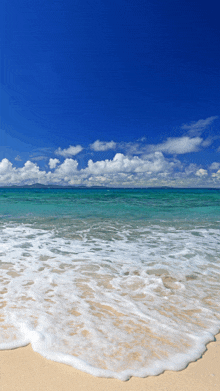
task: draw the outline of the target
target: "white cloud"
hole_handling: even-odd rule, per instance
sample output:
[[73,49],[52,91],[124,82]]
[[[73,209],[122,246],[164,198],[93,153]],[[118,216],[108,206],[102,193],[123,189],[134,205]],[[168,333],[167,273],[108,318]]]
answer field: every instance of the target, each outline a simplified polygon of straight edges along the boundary
[[218,179],[220,179],[220,170],[216,171],[218,172],[212,174],[212,177]]
[[46,173],[45,171],[41,171],[37,165],[37,164],[30,161],[27,161],[23,167],[15,171],[13,167],[14,173],[14,177],[12,178],[19,180],[19,177],[21,181],[32,182],[33,180],[37,182],[39,182],[44,181],[41,183],[44,183],[46,178],[45,177]]
[[106,142],[98,140],[97,140],[92,144],[90,144],[90,148],[95,151],[105,151],[111,149],[115,149],[116,145],[116,143],[114,141]]
[[214,142],[212,141],[216,138],[214,137],[208,137],[207,139],[202,142],[201,146],[205,148],[209,146]]
[[174,163],[172,161],[171,163],[166,160],[161,152],[156,152],[150,155],[144,159],[142,159],[136,156],[130,158],[121,153],[117,153],[112,160],[108,160],[108,159],[100,161],[94,162],[90,159],[88,162],[88,167],[83,171],[89,174],[98,175],[104,174],[119,173],[125,172],[128,173],[132,172],[137,173],[146,173],[150,174],[159,172],[164,170],[171,169]]
[[194,121],[189,124],[183,124],[180,129],[187,130],[189,135],[192,136],[197,136],[201,134],[209,125],[211,125],[214,120],[218,118],[218,116],[212,116],[205,119],[201,119],[195,122],[196,121]]
[[21,155],[17,155],[15,158],[16,161],[22,161],[21,157],[19,156]]
[[12,164],[8,159],[4,158],[0,163],[0,175],[4,175],[9,173],[12,172],[13,168],[12,169]]
[[218,170],[220,167],[220,163],[218,162],[213,162],[209,167],[210,170]]
[[197,137],[191,138],[187,136],[182,136],[184,137],[169,138],[163,143],[155,145],[150,145],[146,146],[146,148],[149,152],[160,151],[169,154],[182,154],[199,151],[199,147],[203,141],[203,139],[199,137]]
[[27,161],[22,168],[18,168],[13,167],[12,163],[7,159],[3,159],[0,163],[0,184],[3,185],[7,185],[23,183],[30,184],[37,182],[45,183],[46,180],[47,182],[47,176],[48,174],[44,171],[40,171],[39,167],[34,163],[30,161]]
[[70,158],[67,158],[62,164],[57,167],[54,174],[55,176],[59,174],[64,175],[70,175],[71,173],[75,173],[77,170],[78,163],[77,161]]
[[71,156],[75,156],[76,155],[83,150],[83,147],[80,145],[76,145],[78,146],[68,146],[70,147],[66,149],[62,149],[59,147],[55,152],[55,154],[58,155],[65,157]]
[[[0,163],[0,185],[25,184],[31,184],[39,182],[43,184],[56,183],[62,183],[71,180],[73,175],[77,173],[79,174],[79,171],[77,171],[78,161],[68,158],[56,168],[54,172],[48,171],[48,172],[41,170],[37,164],[30,161],[27,161],[22,168],[17,168],[13,167],[12,163],[7,159],[3,159]],[[57,159],[51,159],[54,160],[59,160]]]
[[78,165],[78,162],[77,161],[70,158],[67,158],[63,163],[56,168],[54,172],[50,177],[53,182],[58,183],[62,183],[63,181],[67,182],[72,180],[74,175],[76,175],[80,173],[77,169]]
[[54,169],[58,163],[60,163],[59,159],[55,158],[54,159],[50,158],[49,161],[49,165],[50,169]]
[[197,170],[195,174],[196,176],[201,177],[207,176],[208,174],[207,170],[200,168],[202,169]]

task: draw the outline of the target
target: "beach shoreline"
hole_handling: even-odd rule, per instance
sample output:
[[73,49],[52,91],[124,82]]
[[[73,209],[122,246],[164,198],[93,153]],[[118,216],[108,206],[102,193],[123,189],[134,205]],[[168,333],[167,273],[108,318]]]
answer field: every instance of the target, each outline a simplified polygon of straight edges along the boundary
[[167,371],[157,376],[150,376],[146,378],[137,378],[133,377],[128,381],[124,382],[116,379],[102,378],[95,377],[67,365],[48,360],[32,350],[31,345],[11,350],[4,350],[0,351],[0,391],[37,391],[41,390],[52,391],[82,391],[86,390],[93,391],[97,390],[104,391],[145,391],[149,390],[154,391],[158,390],[163,391],[198,391],[220,391],[220,334],[218,334],[213,342],[208,343],[207,348],[202,357],[195,362],[191,362],[186,368],[181,371]]

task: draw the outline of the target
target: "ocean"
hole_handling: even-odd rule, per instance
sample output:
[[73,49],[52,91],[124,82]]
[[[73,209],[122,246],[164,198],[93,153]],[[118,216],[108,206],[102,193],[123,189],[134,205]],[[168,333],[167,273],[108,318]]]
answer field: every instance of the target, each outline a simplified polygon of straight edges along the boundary
[[220,190],[210,189],[0,189],[0,349],[10,349],[31,344],[34,350],[49,359],[67,364],[96,376],[111,377],[126,380],[132,376],[143,377],[160,374],[165,370],[181,370],[190,362],[199,358],[206,349],[206,345],[220,331]]

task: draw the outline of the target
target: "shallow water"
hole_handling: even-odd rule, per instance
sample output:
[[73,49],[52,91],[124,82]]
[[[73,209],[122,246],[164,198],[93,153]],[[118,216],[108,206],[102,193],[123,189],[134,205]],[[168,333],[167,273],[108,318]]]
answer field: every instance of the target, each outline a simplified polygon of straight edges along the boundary
[[220,330],[220,245],[220,192],[216,190],[96,190],[92,189],[78,190],[4,190],[0,189],[0,235],[1,239],[0,254],[0,349],[7,349],[31,343],[34,350],[51,359],[69,364],[97,376],[115,377],[124,380],[132,376],[146,376],[160,373],[166,369],[178,370],[184,368],[189,362],[198,358],[205,349],[205,345]]

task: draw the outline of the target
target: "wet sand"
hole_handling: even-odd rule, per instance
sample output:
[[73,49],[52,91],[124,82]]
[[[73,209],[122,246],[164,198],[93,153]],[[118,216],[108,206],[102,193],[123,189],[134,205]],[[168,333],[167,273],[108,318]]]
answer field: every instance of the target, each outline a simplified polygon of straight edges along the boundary
[[212,342],[207,345],[207,351],[203,354],[202,358],[190,364],[183,370],[178,372],[166,371],[162,374],[158,376],[153,376],[146,378],[131,378],[128,382],[123,382],[115,379],[97,378],[82,372],[66,365],[50,361],[33,351],[30,345],[26,347],[5,351],[0,351],[0,391],[100,391],[200,391],[220,391],[220,334],[217,334],[215,342]]

